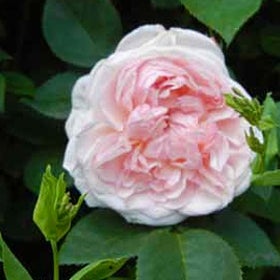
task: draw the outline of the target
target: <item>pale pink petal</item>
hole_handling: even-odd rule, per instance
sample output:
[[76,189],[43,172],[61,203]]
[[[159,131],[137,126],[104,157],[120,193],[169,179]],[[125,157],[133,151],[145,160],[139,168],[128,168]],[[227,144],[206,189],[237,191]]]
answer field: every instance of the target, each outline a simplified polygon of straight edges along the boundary
[[129,142],[126,138],[117,134],[110,134],[112,135],[108,135],[101,138],[97,148],[98,150],[96,155],[94,159],[94,163],[96,168],[102,165],[107,162],[111,161],[119,157],[124,154],[126,154],[132,150],[131,146]]
[[163,32],[165,32],[165,28],[163,26],[159,25],[145,25],[136,29],[124,37],[118,45],[116,49],[116,52],[132,50],[131,49],[139,48],[148,43],[149,43],[154,40],[157,36]]
[[226,137],[232,144],[236,145],[240,145],[244,140],[244,130],[240,125],[240,118],[233,118],[229,119],[225,119],[217,122],[218,128],[219,126],[220,133]]
[[131,223],[140,223],[152,226],[164,226],[176,224],[182,221],[186,218],[186,216],[174,211],[169,211],[168,214],[161,217],[155,218],[154,216],[150,216],[150,213],[145,214],[136,210],[137,211],[131,211],[121,212],[127,221]]
[[226,204],[221,201],[220,199],[215,196],[210,194],[207,192],[200,191],[195,193],[191,199],[191,201],[183,207],[180,211],[180,212],[185,214],[189,216],[193,216],[204,215],[211,213],[225,207]]
[[220,48],[216,42],[213,39],[193,30],[187,29],[175,28],[171,28],[170,31],[171,33],[175,34],[176,38],[176,45],[180,45],[180,46],[194,49],[196,51],[200,50],[208,52],[215,56],[222,61],[220,62],[224,64],[224,56]]
[[250,185],[252,173],[250,170],[245,170],[237,179],[235,183],[236,184],[235,195],[236,196],[240,195],[241,194],[246,190],[247,190]]
[[227,162],[229,155],[230,150],[228,142],[223,136],[219,136],[215,138],[215,142],[211,149],[209,153],[210,155],[210,167],[216,170],[217,171],[221,172],[223,168]]

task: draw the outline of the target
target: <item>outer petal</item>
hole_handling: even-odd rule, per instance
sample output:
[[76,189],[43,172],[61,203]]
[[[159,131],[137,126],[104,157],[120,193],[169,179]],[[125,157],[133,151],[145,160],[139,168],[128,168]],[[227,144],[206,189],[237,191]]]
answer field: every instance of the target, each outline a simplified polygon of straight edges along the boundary
[[227,71],[224,65],[224,57],[222,52],[219,47],[213,39],[207,36],[193,30],[177,28],[173,28],[166,30],[163,26],[159,25],[145,25],[136,29],[132,32],[125,36],[119,44],[116,50],[117,53],[120,52],[137,50],[137,51],[145,49],[153,48],[170,47],[181,48],[191,50],[192,53],[198,53],[202,56],[208,57],[208,59],[213,61],[217,64],[222,68],[224,72],[228,72]]
[[90,99],[92,84],[94,80],[95,75],[99,70],[103,63],[103,60],[100,60],[95,66],[89,75],[83,76],[77,80],[73,88],[72,93],[72,109],[68,118],[65,126],[67,135],[69,139],[77,135],[81,132],[86,129],[94,123],[93,112],[92,104],[90,103]]
[[224,62],[224,56],[221,50],[215,41],[211,38],[207,36],[193,30],[177,28],[172,28],[168,31],[176,36],[176,45],[180,46],[194,49],[196,51],[201,50],[205,51],[210,52]]
[[203,50],[209,52],[218,57],[224,62],[224,57],[222,52],[219,47],[214,40],[198,32],[189,29],[173,28],[167,30],[161,25],[145,25],[136,29],[124,37],[118,45],[116,49],[116,52],[148,47],[154,45],[159,46],[169,46],[174,45],[194,49],[195,51],[199,50]]
[[176,224],[182,221],[186,218],[186,215],[183,215],[177,212],[171,212],[170,215],[162,216],[164,217],[154,218],[147,214],[135,211],[136,212],[131,211],[129,212],[123,212],[121,213],[128,222],[134,223],[138,223],[153,226],[163,226]]
[[235,196],[237,196],[241,194],[246,191],[249,187],[250,186],[251,178],[252,173],[251,170],[245,170],[243,174],[237,179],[235,185],[236,183]]
[[68,119],[66,123],[66,131],[69,138],[70,138],[76,135],[85,128],[86,125],[92,121],[86,115],[89,109],[89,108],[86,95],[88,91],[88,87],[90,80],[89,76],[87,75],[82,77],[75,83],[72,93],[72,110]]
[[[185,214],[189,216],[194,216],[205,215],[211,213],[220,209],[230,202],[224,203],[220,198],[202,190],[200,190],[195,194],[194,194],[191,200],[188,204],[184,206],[180,212]],[[232,200],[232,197],[229,197],[229,200]]]
[[149,43],[152,41],[163,32],[165,32],[165,28],[161,25],[145,25],[136,29],[127,35],[121,40],[116,49],[116,52],[123,51],[131,50],[137,48],[145,46],[145,44]]

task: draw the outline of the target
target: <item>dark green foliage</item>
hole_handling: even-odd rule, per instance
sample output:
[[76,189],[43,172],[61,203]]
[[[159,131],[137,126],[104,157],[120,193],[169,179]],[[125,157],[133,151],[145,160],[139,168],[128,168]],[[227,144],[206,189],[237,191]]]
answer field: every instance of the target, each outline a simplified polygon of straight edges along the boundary
[[[241,278],[241,272],[238,260],[232,249],[226,242],[216,235],[206,230],[190,229],[185,228],[183,232],[171,231],[168,229],[153,229],[137,226],[129,225],[121,218],[111,211],[105,210],[99,210],[92,213],[81,220],[73,229],[68,236],[62,248],[61,255],[61,261],[65,264],[79,264],[88,263],[108,258],[113,258],[138,256],[137,263],[137,279],[144,280],[148,280],[152,279],[157,280],[163,279],[170,280],[203,280],[207,274],[208,280],[222,279],[237,280]],[[219,270],[214,270],[213,267],[219,266]]]
[[227,44],[231,43],[231,42],[241,26],[259,9],[262,2],[261,0],[237,0],[230,4],[228,0],[206,0],[202,1],[190,0],[180,0],[190,12],[190,13],[196,17],[202,22],[208,26],[212,29],[216,31],[223,37]]
[[3,263],[3,269],[7,280],[32,280],[31,276],[29,274],[21,264],[10,250],[6,243],[4,241],[0,232],[0,259]]
[[[14,255],[1,238],[0,245],[0,259],[5,258],[6,266],[0,272],[0,279],[4,279],[4,273],[12,279],[31,279],[28,273],[14,257],[19,257],[35,279],[51,279],[50,251],[45,245],[39,231],[32,222],[32,213],[46,165],[50,163],[56,176],[62,172],[63,155],[67,139],[63,128],[71,107],[71,88],[78,77],[89,72],[96,61],[111,54],[124,34],[143,24],[160,23],[167,27],[176,26],[198,30],[213,37],[222,48],[232,76],[239,80],[251,95],[258,98],[263,107],[254,98],[249,108],[249,113],[256,108],[257,125],[263,130],[266,141],[261,143],[253,132],[247,134],[248,140],[260,155],[254,164],[253,187],[234,201],[230,206],[234,211],[228,210],[205,217],[195,217],[178,226],[157,229],[128,224],[112,211],[98,210],[86,216],[88,209],[84,207],[76,220],[80,219],[62,244],[61,263],[70,265],[63,268],[61,279],[70,279],[84,265],[88,265],[72,279],[87,279],[88,275],[111,280],[172,280],[183,279],[198,280],[202,279],[247,280],[279,280],[279,272],[280,177],[280,116],[279,90],[280,86],[280,0],[238,0],[234,1],[220,0],[91,0],[2,0],[0,12],[0,229]],[[66,185],[72,192],[73,181],[65,174]],[[266,96],[266,92],[272,92],[272,96]]]
[[279,253],[271,243],[266,234],[255,222],[248,217],[238,213],[225,210],[224,213],[220,214],[215,217],[213,225],[213,229],[216,233],[220,235],[234,248],[236,253],[240,260],[242,265],[250,267],[271,266],[280,266],[280,257]]
[[110,259],[106,260],[102,260],[98,262],[93,263],[86,266],[82,269],[72,276],[70,280],[92,280],[90,279],[101,280],[107,278],[112,275],[116,272],[126,263],[127,259]]
[[111,4],[109,0],[97,0],[93,1],[89,0],[78,1],[74,0],[47,0],[44,8],[43,25],[44,34],[47,41],[51,48],[58,57],[67,62],[80,66],[89,67],[94,65],[97,60],[109,54],[113,49],[114,44],[121,38],[121,23],[117,12]]

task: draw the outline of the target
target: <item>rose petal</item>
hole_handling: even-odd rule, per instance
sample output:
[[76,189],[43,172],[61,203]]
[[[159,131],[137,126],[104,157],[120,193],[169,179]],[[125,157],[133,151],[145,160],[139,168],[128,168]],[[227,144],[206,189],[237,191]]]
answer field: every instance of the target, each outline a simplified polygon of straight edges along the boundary
[[116,52],[125,51],[126,51],[137,48],[142,47],[149,42],[154,40],[158,35],[165,31],[164,27],[160,25],[145,25],[136,29],[127,35],[121,40],[116,49]]

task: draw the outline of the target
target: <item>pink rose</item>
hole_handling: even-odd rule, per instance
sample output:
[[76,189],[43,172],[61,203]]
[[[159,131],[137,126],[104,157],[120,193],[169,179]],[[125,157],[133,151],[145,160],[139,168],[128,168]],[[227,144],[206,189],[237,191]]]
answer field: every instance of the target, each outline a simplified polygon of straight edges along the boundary
[[74,178],[77,188],[83,193],[87,193],[86,201],[89,206],[109,207],[117,211],[130,222],[151,225],[166,225],[178,223],[188,216],[203,215],[221,209],[249,187],[251,174],[250,165],[253,155],[246,143],[244,131],[248,128],[248,123],[226,105],[223,94],[231,92],[233,86],[248,96],[244,89],[231,79],[226,68],[222,52],[213,40],[195,31],[176,28],[165,30],[161,25],[147,25],[139,28],[124,37],[112,55],[96,64],[90,74],[79,79],[73,89],[72,110],[66,125],[69,141],[65,155],[64,166]]

